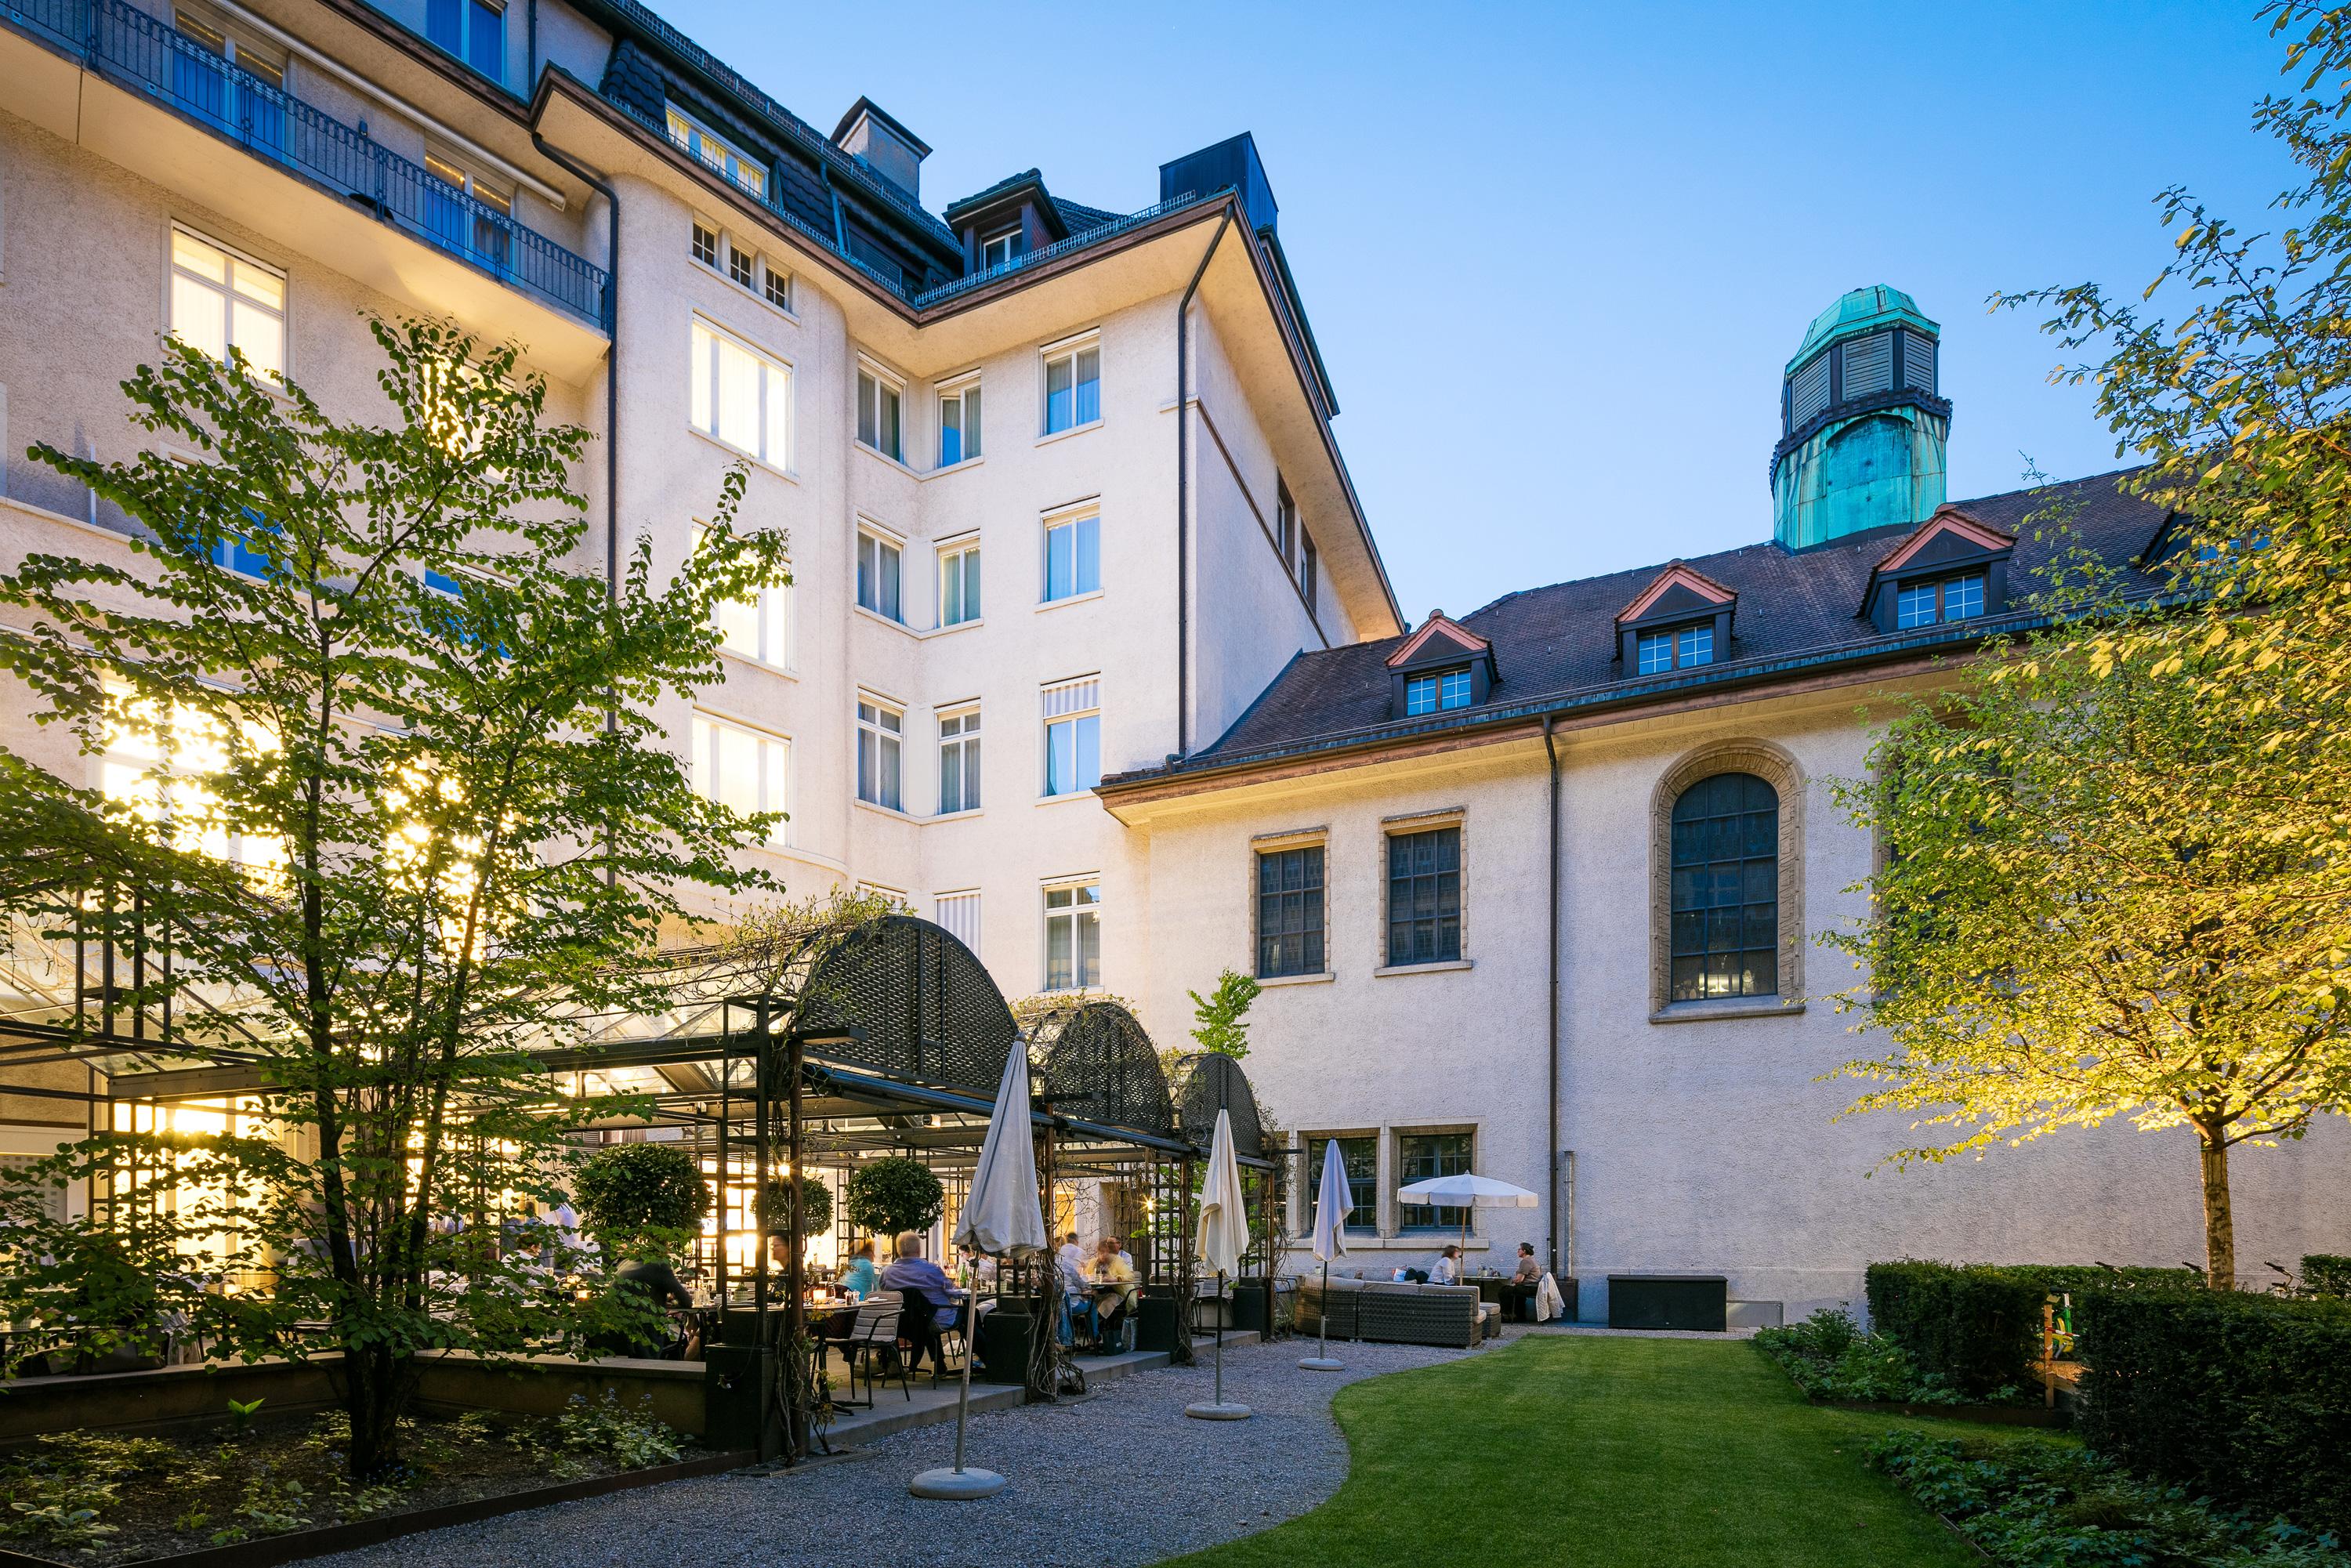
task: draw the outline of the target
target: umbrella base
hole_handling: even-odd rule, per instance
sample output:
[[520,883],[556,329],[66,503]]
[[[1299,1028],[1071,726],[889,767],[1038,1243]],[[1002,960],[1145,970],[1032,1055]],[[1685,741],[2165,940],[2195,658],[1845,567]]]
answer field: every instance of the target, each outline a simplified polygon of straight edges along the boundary
[[968,1500],[987,1497],[1003,1490],[1008,1483],[1001,1474],[980,1469],[937,1469],[919,1473],[909,1484],[909,1493],[919,1498],[947,1500]]
[[1254,1413],[1250,1407],[1243,1404],[1204,1401],[1187,1405],[1184,1412],[1187,1416],[1207,1420],[1238,1420],[1249,1418]]
[[1325,1356],[1311,1356],[1300,1360],[1297,1364],[1301,1369],[1320,1371],[1343,1371],[1345,1364],[1341,1360]]

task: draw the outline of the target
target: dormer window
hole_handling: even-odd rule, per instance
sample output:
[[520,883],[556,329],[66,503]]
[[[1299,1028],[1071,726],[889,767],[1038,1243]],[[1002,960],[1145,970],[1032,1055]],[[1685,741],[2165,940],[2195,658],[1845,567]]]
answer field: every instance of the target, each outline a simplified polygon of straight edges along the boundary
[[1662,674],[1710,664],[1729,656],[1738,595],[1732,589],[1678,561],[1668,564],[1615,618],[1614,625],[1620,674],[1629,677]]
[[982,272],[991,272],[1008,267],[1026,251],[1025,236],[1021,229],[1017,226],[982,239],[980,246]]
[[1999,614],[2004,607],[2006,570],[2015,538],[1947,504],[1879,562],[1872,571],[1860,612],[1882,633],[1905,632]]
[[1715,625],[1710,620],[1707,622],[1638,633],[1636,644],[1638,673],[1645,675],[1708,664],[1715,661]]
[[1470,706],[1473,700],[1473,684],[1469,667],[1464,666],[1458,669],[1408,676],[1405,683],[1405,716],[1413,716]]
[[1980,572],[1901,586],[1896,598],[1896,629],[1907,629],[1981,617],[1985,612],[1985,577]]

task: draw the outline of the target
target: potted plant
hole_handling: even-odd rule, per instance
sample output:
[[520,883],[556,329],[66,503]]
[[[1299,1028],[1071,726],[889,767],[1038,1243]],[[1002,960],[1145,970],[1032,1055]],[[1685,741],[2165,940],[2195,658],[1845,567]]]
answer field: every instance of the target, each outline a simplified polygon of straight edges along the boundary
[[895,1155],[870,1161],[850,1173],[846,1191],[848,1218],[853,1226],[879,1236],[893,1236],[903,1231],[924,1231],[939,1219],[944,1207],[944,1189],[937,1176],[923,1163],[910,1156]]

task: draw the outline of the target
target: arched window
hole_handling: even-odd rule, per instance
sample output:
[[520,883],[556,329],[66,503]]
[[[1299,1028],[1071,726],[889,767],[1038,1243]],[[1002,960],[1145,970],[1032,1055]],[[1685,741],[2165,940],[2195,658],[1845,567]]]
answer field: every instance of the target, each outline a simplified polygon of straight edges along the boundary
[[1780,796],[1771,784],[1751,773],[1724,771],[1691,782],[1676,799],[1671,810],[1670,868],[1669,1002],[1777,995],[1780,989],[1779,922]]

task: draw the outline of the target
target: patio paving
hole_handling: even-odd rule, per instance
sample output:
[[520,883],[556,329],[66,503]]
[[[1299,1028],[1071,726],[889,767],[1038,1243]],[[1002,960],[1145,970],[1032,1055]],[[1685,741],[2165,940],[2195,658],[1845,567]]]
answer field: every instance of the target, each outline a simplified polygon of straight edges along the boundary
[[1484,1354],[1360,1343],[1332,1347],[1348,1364],[1341,1374],[1301,1372],[1295,1364],[1312,1341],[1240,1345],[1227,1340],[1225,1395],[1256,1409],[1248,1422],[1203,1422],[1184,1416],[1185,1405],[1211,1397],[1212,1366],[1170,1367],[1094,1380],[1094,1391],[1076,1401],[977,1413],[970,1422],[967,1463],[1005,1472],[1013,1484],[998,1496],[969,1504],[921,1501],[904,1490],[914,1473],[952,1462],[952,1425],[935,1425],[878,1436],[834,1459],[769,1476],[740,1472],[630,1491],[405,1538],[316,1561],[343,1568],[449,1563],[471,1568],[755,1564],[763,1568],[873,1563],[905,1568],[992,1563],[1109,1568],[1145,1564],[1268,1528],[1324,1501],[1346,1477],[1348,1447],[1328,1413],[1334,1391],[1357,1379]]

